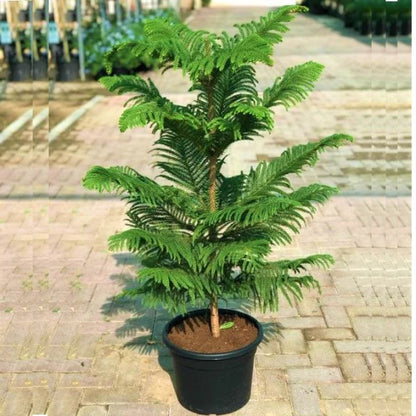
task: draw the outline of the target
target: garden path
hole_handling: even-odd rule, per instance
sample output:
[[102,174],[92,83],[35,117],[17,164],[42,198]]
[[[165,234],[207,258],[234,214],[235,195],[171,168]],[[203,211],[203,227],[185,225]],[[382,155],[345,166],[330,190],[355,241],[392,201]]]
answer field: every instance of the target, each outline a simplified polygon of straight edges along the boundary
[[[339,184],[343,192],[324,206],[289,248],[276,250],[272,256],[300,256],[322,251],[332,253],[338,262],[329,272],[321,272],[322,294],[308,292],[305,301],[292,307],[284,303],[279,313],[255,315],[264,322],[281,323],[282,333],[261,346],[256,357],[252,400],[237,415],[319,416],[410,415],[410,47],[406,38],[390,41],[360,37],[332,17],[299,16],[284,42],[276,50],[276,67],[259,67],[261,90],[288,66],[314,59],[326,65],[326,71],[309,100],[288,112],[276,110],[276,130],[266,138],[250,144],[237,144],[230,159],[229,173],[249,168],[255,162],[277,156],[284,147],[341,131],[355,135],[355,144],[322,156],[322,161],[301,180]],[[133,166],[145,174],[155,176],[148,153],[154,140],[147,128],[120,134],[116,125],[125,97],[105,97],[72,128],[49,146],[44,139],[46,126],[0,148],[1,170],[0,230],[2,272],[0,278],[0,416],[23,416],[43,414],[50,416],[182,416],[192,414],[179,407],[170,381],[171,362],[164,347],[157,343],[155,347],[144,342],[151,335],[157,342],[167,315],[139,310],[136,305],[114,303],[111,299],[134,275],[134,261],[128,254],[111,254],[107,251],[106,238],[123,227],[124,204],[116,198],[88,193],[80,185],[84,172],[94,164]],[[196,10],[190,23],[194,28],[228,29],[235,20],[249,20],[266,12],[263,8],[219,9]],[[187,82],[175,73],[163,77],[152,73],[158,86],[174,100],[184,104],[192,98],[182,91]],[[130,341],[130,349],[122,347]]]

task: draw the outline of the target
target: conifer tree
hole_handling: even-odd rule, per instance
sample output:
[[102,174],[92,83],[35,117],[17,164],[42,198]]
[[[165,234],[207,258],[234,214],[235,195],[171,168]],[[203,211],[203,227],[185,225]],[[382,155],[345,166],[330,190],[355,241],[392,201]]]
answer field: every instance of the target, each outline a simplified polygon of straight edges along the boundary
[[345,134],[335,134],[319,140],[287,149],[278,157],[232,177],[226,177],[221,171],[230,145],[236,141],[251,140],[274,128],[273,107],[280,106],[288,109],[306,98],[323,70],[323,65],[311,61],[288,69],[260,94],[257,90],[255,63],[273,65],[273,47],[280,42],[296,12],[306,12],[303,6],[287,6],[271,11],[257,21],[235,25],[237,33],[232,36],[226,32],[216,34],[201,30],[191,30],[187,25],[161,18],[146,21],[143,39],[117,45],[108,53],[108,57],[127,49],[132,55],[156,58],[163,69],[180,69],[190,80],[197,99],[187,106],[179,105],[162,96],[154,83],[139,76],[124,75],[103,77],[99,80],[108,90],[119,94],[133,93],[119,120],[120,131],[150,125],[158,136],[154,146],[161,175],[173,185],[162,185],[129,167],[92,167],[82,182],[87,189],[121,193],[128,203],[127,218],[128,229],[109,237],[109,248],[116,251],[126,249],[140,256],[141,266],[137,273],[137,287],[123,291],[124,296],[140,296],[148,307],[162,306],[172,313],[183,313],[191,306],[209,306],[211,313],[211,330],[214,338],[220,335],[218,304],[220,299],[251,298],[261,310],[277,310],[282,295],[291,303],[294,298],[301,299],[303,288],[319,288],[319,282],[309,273],[310,266],[329,267],[335,260],[328,254],[316,254],[292,260],[267,261],[272,246],[288,244],[305,222],[305,216],[315,212],[315,206],[337,193],[337,188],[321,184],[313,184],[294,189],[287,175],[301,173],[305,167],[314,165],[320,153],[327,149],[336,148],[353,139]]

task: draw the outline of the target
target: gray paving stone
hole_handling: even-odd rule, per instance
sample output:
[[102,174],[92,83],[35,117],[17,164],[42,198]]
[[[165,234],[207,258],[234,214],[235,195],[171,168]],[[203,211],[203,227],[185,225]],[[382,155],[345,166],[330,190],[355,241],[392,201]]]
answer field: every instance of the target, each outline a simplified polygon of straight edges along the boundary
[[4,402],[0,406],[0,416],[19,415],[27,415],[30,410],[32,399],[32,392],[28,389],[9,389],[5,397]]
[[79,410],[76,416],[107,416],[108,412],[106,406],[84,406],[79,409]]
[[281,337],[279,338],[282,354],[299,354],[306,353],[306,346],[302,331],[297,329],[285,329],[281,331]]
[[326,306],[321,308],[323,313],[328,327],[345,328],[350,328],[351,324],[350,320],[345,310],[342,306]]
[[322,415],[319,399],[318,393],[316,387],[313,385],[304,383],[306,384],[292,384],[290,387],[291,398],[295,416],[318,416]]
[[60,416],[64,414],[72,415],[76,415],[80,404],[81,398],[81,391],[74,389],[57,389],[54,394],[50,403],[47,410],[47,416]]
[[320,383],[325,383],[342,382],[343,378],[340,369],[336,367],[324,367],[320,368],[316,367],[317,368],[291,368],[287,370],[289,382],[293,384]]
[[285,372],[281,370],[268,370],[264,369],[259,372],[259,387],[260,397],[262,400],[279,399],[284,399],[288,397],[287,386],[287,378]]
[[89,388],[85,390],[82,400],[82,405],[93,405],[116,404],[123,404],[134,403],[138,402],[141,396],[141,391],[137,388],[130,388],[126,387],[122,388],[110,388]]
[[410,398],[411,390],[411,383],[335,383],[333,384],[321,384],[318,386],[321,399],[382,399],[399,401],[402,400],[406,400]]
[[371,371],[365,358],[364,354],[339,354],[338,356],[343,374],[347,382],[367,382],[371,380]]
[[406,341],[398,341],[394,342],[384,341],[363,341],[356,340],[352,341],[334,341],[334,346],[336,351],[340,353],[385,353],[389,354],[402,353],[406,353],[410,351],[410,343]]
[[325,416],[341,416],[339,415],[348,416],[356,416],[352,402],[349,400],[324,400]]
[[294,367],[304,367],[310,365],[310,360],[308,354],[289,354],[285,355],[281,354],[263,355],[258,354],[255,358],[258,368],[280,369],[284,369]]
[[327,341],[307,341],[308,349],[308,353],[310,357],[313,366],[336,366],[338,363],[337,357],[331,342]]
[[130,416],[134,415],[147,416],[169,416],[169,406],[161,404],[134,404],[122,405],[114,404],[109,406],[108,416]]
[[305,335],[305,339],[309,341],[322,340],[352,340],[356,338],[352,330],[347,328],[314,328],[312,329],[305,329],[304,333]]

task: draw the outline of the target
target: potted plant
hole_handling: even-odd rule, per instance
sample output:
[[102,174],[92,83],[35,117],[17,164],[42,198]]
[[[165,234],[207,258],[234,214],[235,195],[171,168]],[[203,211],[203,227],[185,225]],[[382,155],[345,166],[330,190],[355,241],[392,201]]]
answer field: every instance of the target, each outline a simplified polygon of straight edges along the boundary
[[109,61],[117,53],[127,50],[134,56],[148,55],[159,60],[161,67],[179,69],[189,76],[196,98],[192,104],[181,106],[162,96],[153,82],[134,75],[105,76],[99,80],[111,92],[134,94],[119,120],[120,131],[150,124],[159,135],[154,148],[161,177],[173,185],[162,185],[129,167],[92,167],[83,179],[84,187],[91,190],[120,192],[128,202],[127,229],[110,237],[109,248],[116,251],[127,249],[140,257],[141,265],[137,273],[137,286],[123,290],[122,296],[139,297],[147,307],[162,307],[173,314],[179,314],[166,325],[162,336],[173,357],[177,396],[183,406],[198,413],[229,413],[243,406],[250,398],[254,353],[262,337],[262,329],[257,320],[245,313],[220,308],[220,301],[230,299],[252,299],[261,310],[278,310],[281,295],[292,302],[292,297],[302,299],[302,289],[319,288],[319,283],[307,269],[312,266],[328,267],[334,259],[325,253],[292,260],[267,261],[272,246],[291,243],[291,232],[299,232],[306,215],[315,213],[315,203],[322,203],[337,192],[336,188],[316,183],[293,190],[289,174],[299,174],[305,167],[314,165],[322,151],[339,146],[353,139],[346,134],[336,134],[314,142],[289,148],[275,159],[232,177],[225,176],[222,171],[231,144],[243,140],[251,140],[272,129],[274,124],[272,108],[280,105],[287,109],[306,98],[324,67],[318,63],[309,62],[290,68],[260,95],[256,88],[257,81],[254,66],[257,62],[272,66],[273,46],[279,43],[295,13],[308,11],[303,6],[286,6],[272,11],[258,21],[237,25],[238,33],[233,36],[225,32],[219,35],[200,30],[194,31],[184,24],[164,19],[155,19],[145,22],[143,39],[115,46],[108,54]]

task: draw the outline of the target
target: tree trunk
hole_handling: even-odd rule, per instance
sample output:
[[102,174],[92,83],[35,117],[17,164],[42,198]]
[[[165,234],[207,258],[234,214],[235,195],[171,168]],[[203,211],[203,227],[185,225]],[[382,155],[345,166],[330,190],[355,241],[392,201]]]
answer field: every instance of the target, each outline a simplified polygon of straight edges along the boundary
[[[216,210],[216,193],[217,189],[216,180],[216,169],[217,159],[215,156],[211,156],[209,163],[209,208],[211,212]],[[218,303],[216,297],[211,300],[210,308],[211,322],[211,330],[213,337],[218,338],[220,335],[219,314],[218,307]]]
[[219,314],[218,308],[218,304],[216,300],[215,300],[211,303],[210,308],[210,315],[211,331],[214,338],[218,338],[220,335]]

